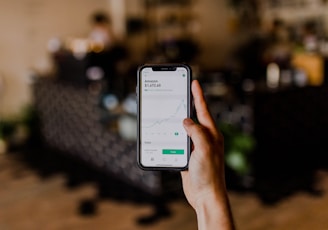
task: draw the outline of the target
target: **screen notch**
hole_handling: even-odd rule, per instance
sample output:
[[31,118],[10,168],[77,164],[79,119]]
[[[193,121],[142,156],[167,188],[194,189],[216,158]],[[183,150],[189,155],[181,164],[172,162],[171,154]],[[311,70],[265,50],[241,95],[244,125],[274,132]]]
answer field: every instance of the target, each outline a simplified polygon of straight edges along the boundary
[[155,66],[151,68],[153,69],[151,70],[156,71],[176,71],[177,67],[171,66]]

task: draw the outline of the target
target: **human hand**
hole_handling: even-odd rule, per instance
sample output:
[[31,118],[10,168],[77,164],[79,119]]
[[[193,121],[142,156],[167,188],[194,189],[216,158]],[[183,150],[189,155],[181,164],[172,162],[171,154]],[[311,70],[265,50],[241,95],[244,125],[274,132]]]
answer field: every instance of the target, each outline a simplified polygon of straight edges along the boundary
[[198,81],[193,81],[191,87],[199,125],[189,118],[186,118],[183,123],[184,126],[193,143],[193,149],[190,157],[188,170],[181,172],[183,186],[184,192],[189,203],[196,211],[198,218],[198,223],[201,229],[213,229],[205,227],[211,225],[214,227],[217,225],[226,226],[226,229],[233,229],[232,219],[226,190],[224,170],[224,140],[222,135],[217,129],[214,121],[208,109],[202,90]]

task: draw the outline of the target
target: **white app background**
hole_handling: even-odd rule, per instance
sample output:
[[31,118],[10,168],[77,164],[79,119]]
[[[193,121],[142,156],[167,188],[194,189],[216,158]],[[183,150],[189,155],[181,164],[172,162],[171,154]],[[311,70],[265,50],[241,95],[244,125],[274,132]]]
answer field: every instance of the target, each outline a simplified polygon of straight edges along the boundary
[[182,125],[183,119],[187,117],[187,109],[188,101],[187,90],[188,84],[187,69],[178,67],[176,71],[154,71],[150,68],[144,68],[141,74],[140,91],[142,98],[140,111],[141,115],[141,162],[143,166],[180,167],[187,166],[187,135]]

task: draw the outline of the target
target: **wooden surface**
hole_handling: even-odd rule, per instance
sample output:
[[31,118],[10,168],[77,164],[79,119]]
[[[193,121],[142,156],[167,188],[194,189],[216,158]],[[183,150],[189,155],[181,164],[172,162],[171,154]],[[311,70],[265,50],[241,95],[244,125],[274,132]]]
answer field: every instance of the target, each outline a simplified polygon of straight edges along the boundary
[[[0,155],[0,230],[33,229],[71,229],[99,229],[129,230],[148,229],[156,230],[169,229],[190,230],[198,229],[194,212],[184,199],[178,199],[167,204],[171,213],[167,216],[147,225],[137,224],[141,217],[152,215],[153,211],[153,205],[112,199],[103,199],[98,201],[92,215],[81,215],[81,202],[94,199],[98,191],[94,183],[90,182],[71,188],[67,186],[67,179],[65,174],[58,173],[45,178],[41,177],[35,170],[27,165],[20,159],[15,156],[7,155]],[[230,192],[230,198],[236,224],[239,229],[251,230],[262,229],[268,230],[275,229],[295,229],[302,230],[328,229],[328,196],[325,191],[320,197],[304,193],[295,194],[271,206],[262,204],[254,194],[241,194]],[[328,189],[328,172],[318,172],[320,183],[318,184],[324,191]]]

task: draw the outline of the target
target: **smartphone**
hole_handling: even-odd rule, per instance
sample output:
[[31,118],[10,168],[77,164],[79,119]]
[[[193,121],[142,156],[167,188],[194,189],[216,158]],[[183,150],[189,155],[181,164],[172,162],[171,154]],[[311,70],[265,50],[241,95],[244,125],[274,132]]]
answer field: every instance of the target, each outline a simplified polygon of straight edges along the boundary
[[139,166],[145,170],[186,170],[188,167],[191,146],[191,142],[183,126],[183,120],[191,115],[191,95],[190,91],[191,77],[191,69],[188,65],[180,64],[157,64],[155,65],[147,65],[141,66],[138,70],[137,88],[138,116],[138,132],[137,157]]

